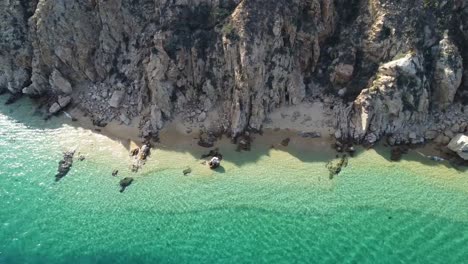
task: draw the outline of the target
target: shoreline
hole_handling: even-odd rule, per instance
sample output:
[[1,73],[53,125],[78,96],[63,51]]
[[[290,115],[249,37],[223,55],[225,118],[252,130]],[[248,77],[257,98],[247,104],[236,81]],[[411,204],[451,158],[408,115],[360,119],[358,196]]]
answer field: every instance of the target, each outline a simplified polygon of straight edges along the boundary
[[[251,151],[237,150],[238,146],[227,136],[223,135],[215,141],[213,147],[203,147],[198,144],[200,138],[197,130],[187,133],[183,124],[173,122],[160,131],[158,142],[154,143],[153,151],[160,149],[163,150],[190,153],[194,159],[200,159],[200,155],[207,153],[211,150],[219,148],[223,150],[234,151],[240,155],[250,152],[260,152],[272,149],[287,152],[291,154],[302,152],[322,152],[331,159],[341,153],[350,155],[344,151],[338,152],[334,147],[336,140],[332,135],[322,134],[322,137],[312,138],[302,137],[300,133],[305,131],[288,128],[284,129],[272,128],[267,128],[262,131],[262,134],[250,134],[252,147]],[[392,149],[404,146],[412,152],[410,155],[419,157],[420,161],[434,162],[430,157],[442,157],[444,160],[437,163],[455,167],[449,160],[455,155],[450,155],[443,151],[444,146],[434,142],[428,142],[421,145],[410,145],[390,146],[382,140],[369,148],[362,145],[355,145],[357,149],[356,155],[368,150],[377,148],[386,152],[380,154],[390,162],[400,162],[390,160]],[[124,144],[121,142],[129,142],[130,147],[126,147],[127,150],[140,146],[144,143],[138,136],[138,130],[134,127],[128,127],[115,121],[98,131],[94,131],[92,123],[89,119],[83,124],[93,132],[108,137],[113,141],[119,144]],[[280,143],[286,138],[290,139],[288,146],[284,146]],[[404,154],[401,160],[406,160],[407,154]],[[132,132],[129,134],[123,134],[128,131]],[[155,158],[150,158],[149,163],[153,160]],[[83,125],[82,121],[77,123]]]
[[[288,152],[312,152],[318,150],[323,150],[328,153],[339,153],[332,147],[336,141],[333,135],[330,127],[321,126],[317,127],[309,126],[300,126],[297,128],[283,128],[286,126],[295,124],[290,119],[286,119],[281,116],[284,112],[291,117],[301,106],[297,106],[278,110],[272,113],[272,122],[266,124],[262,134],[250,134],[252,141],[252,151],[258,151],[258,149],[267,149],[274,148]],[[122,152],[121,157],[128,156],[128,152],[135,147],[140,147],[144,141],[139,137],[139,130],[134,126],[128,126],[116,121],[111,122],[104,127],[99,127],[95,126],[90,118],[86,116],[77,108],[73,108],[65,112],[78,120],[74,122],[70,117],[67,117],[62,113],[52,118],[60,118],[59,123],[66,124],[76,128],[80,128],[88,131],[109,138],[104,143],[109,150],[121,151],[123,146],[126,151],[125,156]],[[213,147],[205,148],[198,145],[200,137],[199,130],[192,129],[191,133],[187,133],[187,128],[184,123],[177,119],[168,124],[161,130],[159,135],[160,141],[154,144],[155,149],[175,150],[192,153],[195,158],[199,155],[217,147],[221,147],[230,150],[235,150],[237,145],[232,143],[231,139],[224,135],[222,135],[220,140],[215,141]],[[446,154],[441,150],[445,147],[434,142],[428,142],[422,145],[408,146],[422,157],[429,160],[429,156],[436,156],[447,159],[451,156]],[[322,137],[314,138],[303,137],[299,134],[303,132],[320,132]],[[388,153],[383,153],[387,159],[390,155],[391,149],[396,146],[389,146],[382,140],[376,146],[384,146]],[[313,123],[317,123],[326,124],[326,120],[319,115],[315,115]],[[290,139],[289,145],[285,147],[280,144],[286,137]],[[86,152],[92,152],[93,145],[84,148]],[[29,100],[33,103],[31,108],[38,109],[34,100]],[[365,149],[361,145],[357,145],[361,149]],[[136,124],[135,120],[132,124]],[[111,146],[115,143],[115,147]]]

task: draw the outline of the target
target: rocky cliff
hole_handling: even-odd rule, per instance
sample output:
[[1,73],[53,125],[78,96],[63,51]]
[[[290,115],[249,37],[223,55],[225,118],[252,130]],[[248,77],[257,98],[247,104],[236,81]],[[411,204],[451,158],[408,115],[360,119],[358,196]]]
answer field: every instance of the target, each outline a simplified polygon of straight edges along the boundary
[[457,125],[457,132],[465,132],[468,116],[468,51],[468,3],[463,0],[442,1],[428,0],[163,0],[1,0],[0,8],[0,90],[49,99],[50,111],[55,112],[70,104],[86,113],[99,125],[115,120],[140,126],[143,136],[156,135],[165,124],[177,117],[206,129],[227,132],[234,138],[247,130],[259,131],[270,112],[281,107],[330,97],[333,102],[335,137],[372,142],[389,135],[394,143],[425,140],[428,131],[432,131],[431,137],[447,136],[445,130]]

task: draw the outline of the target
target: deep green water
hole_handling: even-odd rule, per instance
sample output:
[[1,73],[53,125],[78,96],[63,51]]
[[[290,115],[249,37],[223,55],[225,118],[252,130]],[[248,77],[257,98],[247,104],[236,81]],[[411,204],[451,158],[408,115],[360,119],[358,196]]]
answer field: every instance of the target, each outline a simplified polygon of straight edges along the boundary
[[[223,171],[213,172],[198,163],[199,150],[187,151],[188,146],[179,145],[155,151],[143,171],[133,175],[129,170],[130,161],[124,147],[111,146],[109,139],[86,130],[75,128],[58,119],[46,122],[34,113],[34,108],[27,99],[7,107],[3,105],[5,98],[0,97],[0,263],[468,263],[468,173],[455,170],[444,164],[433,163],[413,153],[400,163],[389,162],[384,151],[370,150],[359,154],[340,175],[330,180],[324,164],[334,155],[322,149],[295,151],[270,150],[262,146],[255,146],[255,151],[240,154],[229,148],[222,149],[226,158]],[[75,147],[86,156],[85,162],[76,160],[70,173],[58,183],[53,180],[62,151]],[[118,180],[131,174],[136,180],[124,193],[119,193]],[[194,170],[190,176],[183,176],[182,171],[188,165]],[[112,169],[120,169],[118,178],[111,177]]]

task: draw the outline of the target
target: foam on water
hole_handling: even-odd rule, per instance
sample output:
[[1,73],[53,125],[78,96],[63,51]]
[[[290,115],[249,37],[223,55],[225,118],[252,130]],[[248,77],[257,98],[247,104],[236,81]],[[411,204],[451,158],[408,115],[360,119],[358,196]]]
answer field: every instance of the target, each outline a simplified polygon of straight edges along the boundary
[[[0,99],[0,263],[207,263],[266,262],[291,263],[298,262],[343,263],[464,263],[468,258],[468,173],[411,154],[401,163],[389,163],[385,152],[379,149],[362,152],[350,161],[341,174],[330,180],[325,165],[335,155],[327,150],[286,151],[256,144],[252,152],[239,154],[231,147],[221,149],[225,157],[222,170],[214,172],[199,163],[199,152],[185,149],[183,145],[155,151],[141,172],[134,174],[130,172],[131,161],[124,146],[111,143],[110,138],[64,124],[63,120],[53,119],[47,122],[34,115],[33,106],[25,99],[8,108],[3,105],[4,97]],[[63,151],[74,147],[86,155],[86,160],[81,162],[76,159],[70,173],[57,183],[53,180]],[[126,176],[135,177],[135,183],[119,194],[118,180]],[[193,169],[189,176],[183,176],[182,170],[189,166]],[[110,176],[113,169],[119,169],[118,178]]]

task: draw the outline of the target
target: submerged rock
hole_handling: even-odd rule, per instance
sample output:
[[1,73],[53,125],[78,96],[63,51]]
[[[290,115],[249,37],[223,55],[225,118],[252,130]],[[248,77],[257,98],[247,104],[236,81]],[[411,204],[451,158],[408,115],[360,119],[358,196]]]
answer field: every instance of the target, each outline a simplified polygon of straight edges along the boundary
[[300,136],[304,138],[320,138],[322,136],[320,132],[300,132],[299,135]]
[[184,170],[183,171],[184,176],[185,176],[191,173],[192,171],[190,167]]
[[282,140],[281,145],[285,147],[288,146],[290,142],[290,138],[285,138],[287,139]]
[[428,156],[428,158],[434,161],[439,162],[445,161],[445,159],[437,156]]
[[348,159],[347,155],[342,155],[341,157],[336,163],[332,162],[333,161],[328,162],[326,166],[329,171],[329,179],[332,179],[342,171],[342,168],[347,167],[348,163]]
[[5,105],[8,105],[12,104],[18,100],[22,97],[22,94],[20,93],[17,93],[13,94],[6,100]]
[[397,147],[393,147],[391,150],[391,158],[390,156],[391,161],[400,161],[402,157],[403,154],[407,154],[408,152],[408,148],[404,146],[399,146]]
[[70,170],[72,166],[73,162],[73,157],[75,152],[74,150],[72,151],[64,152],[64,154],[63,158],[59,163],[58,169],[58,173],[55,176],[55,180],[58,181],[66,175]]
[[132,177],[126,177],[119,182],[119,183],[121,187],[120,192],[126,191],[125,190],[129,185],[131,185],[134,180]]

